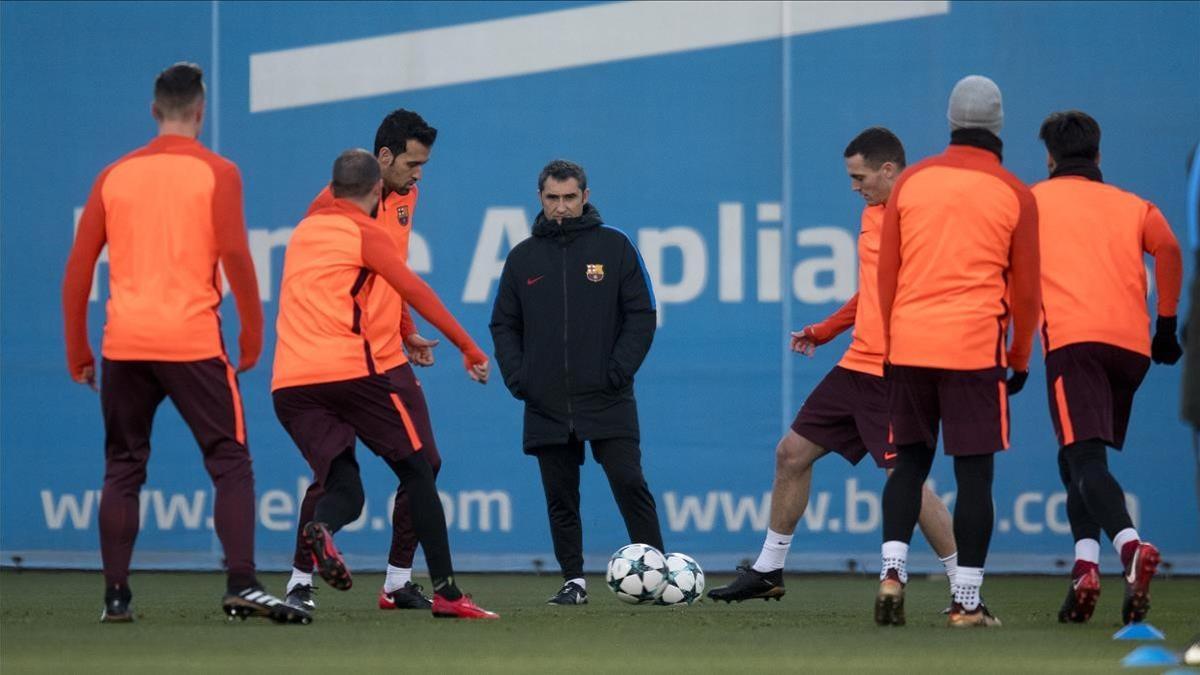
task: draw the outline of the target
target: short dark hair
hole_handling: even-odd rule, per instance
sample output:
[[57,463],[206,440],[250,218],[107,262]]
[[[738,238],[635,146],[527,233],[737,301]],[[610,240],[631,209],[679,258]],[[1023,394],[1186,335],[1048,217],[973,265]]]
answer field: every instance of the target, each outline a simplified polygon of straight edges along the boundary
[[160,72],[155,81],[154,90],[154,101],[161,114],[169,118],[177,117],[190,111],[194,104],[203,99],[205,92],[202,69],[196,63],[180,62],[169,67]]
[[868,128],[857,135],[846,147],[844,151],[844,157],[848,158],[861,154],[868,165],[874,169],[887,162],[892,162],[902,169],[906,166],[906,160],[904,148],[899,138],[892,132],[886,128],[877,126]]
[[546,179],[551,177],[558,181],[564,181],[571,178],[577,179],[581,192],[587,189],[587,178],[584,169],[578,164],[562,159],[555,159],[546,165],[542,170],[538,179],[538,192],[542,193]]
[[437,137],[437,129],[427,124],[425,120],[417,113],[402,108],[398,108],[387,115],[379,125],[375,139],[374,152],[377,157],[382,148],[387,147],[393,155],[399,155],[405,152],[408,140],[415,140],[428,147],[433,147]]
[[356,198],[366,196],[381,178],[381,173],[378,160],[364,149],[355,148],[343,151],[334,162],[332,171],[331,190],[335,198]]
[[1039,132],[1039,137],[1044,143],[1051,157],[1057,162],[1072,158],[1095,160],[1099,153],[1101,134],[1100,126],[1096,120],[1086,113],[1078,110],[1069,110],[1051,113],[1044,121]]

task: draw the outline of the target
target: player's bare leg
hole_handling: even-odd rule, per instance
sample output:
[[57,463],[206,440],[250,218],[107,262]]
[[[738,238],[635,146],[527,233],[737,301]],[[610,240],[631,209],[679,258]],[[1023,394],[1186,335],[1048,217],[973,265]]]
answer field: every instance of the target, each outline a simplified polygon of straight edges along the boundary
[[779,600],[785,593],[782,571],[795,529],[807,506],[810,494],[813,463],[829,452],[790,429],[776,447],[776,465],[772,494],[769,527],[759,559],[751,566],[738,567],[738,575],[729,585],[711,590],[708,595],[711,599],[729,602],[757,598]]

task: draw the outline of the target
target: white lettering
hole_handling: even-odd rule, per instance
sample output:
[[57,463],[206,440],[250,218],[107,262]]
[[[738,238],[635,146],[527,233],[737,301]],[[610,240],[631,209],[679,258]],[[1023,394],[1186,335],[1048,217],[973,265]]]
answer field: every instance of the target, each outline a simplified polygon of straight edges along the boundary
[[81,530],[89,528],[93,506],[99,502],[99,491],[84,491],[81,500],[72,494],[66,494],[59,496],[56,500],[52,492],[48,490],[42,490],[40,494],[42,502],[45,520],[48,528],[52,530],[61,530],[68,516],[74,529]]
[[[663,229],[647,228],[639,231],[638,244],[659,305],[658,310],[658,321],[661,326],[664,319],[665,303],[688,303],[700,295],[706,283],[708,260],[704,240],[696,230],[679,226]],[[682,255],[682,267],[679,280],[672,283],[665,283],[663,270],[665,250],[676,247]]]
[[803,521],[805,528],[811,532],[819,532],[824,530],[826,518],[827,518],[831,499],[831,494],[826,491],[817,493],[815,503],[811,496],[807,507],[803,515]]
[[[1047,528],[1052,532],[1056,534],[1066,534],[1070,532],[1070,524],[1065,513],[1065,505],[1067,497],[1066,492],[1054,492],[1045,500],[1045,519]],[[1062,517],[1059,516],[1061,511]]]
[[[261,496],[259,510],[260,520],[263,526],[272,531],[285,531],[292,528],[293,524],[290,518],[295,511],[296,506],[290,495],[281,490],[268,490]],[[285,520],[276,520],[276,517],[283,517]]]
[[[881,510],[880,499],[876,493],[869,491],[859,491],[857,479],[851,478],[846,480],[846,509],[845,513],[846,531],[852,533],[863,533],[875,530],[879,525]],[[859,519],[859,504],[866,504],[867,516],[863,519]]]
[[488,492],[480,490],[459,492],[458,513],[459,529],[463,531],[471,531],[472,527],[470,518],[472,505],[476,505],[478,517],[478,530],[487,532],[492,530],[492,505],[496,506],[498,512],[499,530],[506,532],[511,531],[512,524],[511,501],[508,493],[499,490]]
[[698,496],[691,495],[683,496],[681,503],[676,492],[670,491],[663,494],[667,515],[668,525],[671,531],[680,532],[688,529],[689,521],[694,521],[696,530],[700,532],[708,532],[712,530],[714,525],[718,501],[718,495],[714,492],[708,492],[703,507]]
[[[824,246],[830,249],[831,255],[827,257],[811,257],[797,264],[793,273],[793,291],[796,299],[802,302],[814,304],[847,300],[855,293],[857,255],[854,237],[846,229],[825,226],[802,229],[797,232],[796,241],[799,246]],[[822,272],[830,273],[833,281],[826,285],[819,285],[819,279]]]
[[721,505],[726,524],[727,530],[733,532],[741,531],[745,520],[749,518],[752,529],[759,531],[765,531],[769,522],[771,492],[765,492],[757,502],[753,496],[743,496],[737,499],[736,508],[733,503],[733,496],[727,492],[723,492],[720,496]]
[[505,259],[509,250],[532,234],[524,208],[514,207],[490,207],[486,210],[480,235],[476,245],[462,298],[466,303],[481,303],[486,301],[489,295],[492,283],[499,279],[502,272]]
[[199,490],[193,491],[190,502],[185,494],[174,494],[165,500],[162,492],[158,490],[147,491],[152,502],[157,527],[161,530],[168,530],[174,528],[176,519],[181,521],[185,529],[199,529],[202,523],[206,492]]
[[1026,512],[1029,505],[1033,503],[1038,503],[1043,501],[1044,497],[1041,493],[1033,492],[1023,492],[1015,499],[1013,516],[1015,525],[1018,531],[1028,534],[1036,534],[1042,532],[1044,528],[1042,524],[1029,520]]
[[742,203],[737,202],[721,202],[718,207],[719,299],[723,302],[741,302],[744,297],[744,289],[743,268],[744,264],[743,243],[744,216]]

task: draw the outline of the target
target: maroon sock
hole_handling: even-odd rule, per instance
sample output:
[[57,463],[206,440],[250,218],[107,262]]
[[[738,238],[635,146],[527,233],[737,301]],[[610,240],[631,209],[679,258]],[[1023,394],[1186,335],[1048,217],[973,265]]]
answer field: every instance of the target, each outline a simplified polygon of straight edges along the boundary
[[1132,540],[1124,544],[1120,553],[1120,558],[1123,566],[1127,569],[1131,563],[1134,555],[1138,547],[1141,543],[1140,540]]
[[1097,563],[1077,559],[1074,564],[1071,575],[1071,579],[1078,579],[1088,572],[1093,570],[1099,573],[1099,567]]

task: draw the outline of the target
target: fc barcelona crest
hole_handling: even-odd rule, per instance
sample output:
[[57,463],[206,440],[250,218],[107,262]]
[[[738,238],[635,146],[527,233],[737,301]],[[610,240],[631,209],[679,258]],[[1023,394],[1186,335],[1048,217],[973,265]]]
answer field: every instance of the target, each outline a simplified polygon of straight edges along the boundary
[[398,221],[401,226],[409,226],[409,210],[407,205],[402,205],[397,207],[397,217]]
[[603,264],[587,264],[586,271],[586,278],[592,282],[599,282],[603,280],[605,275]]

